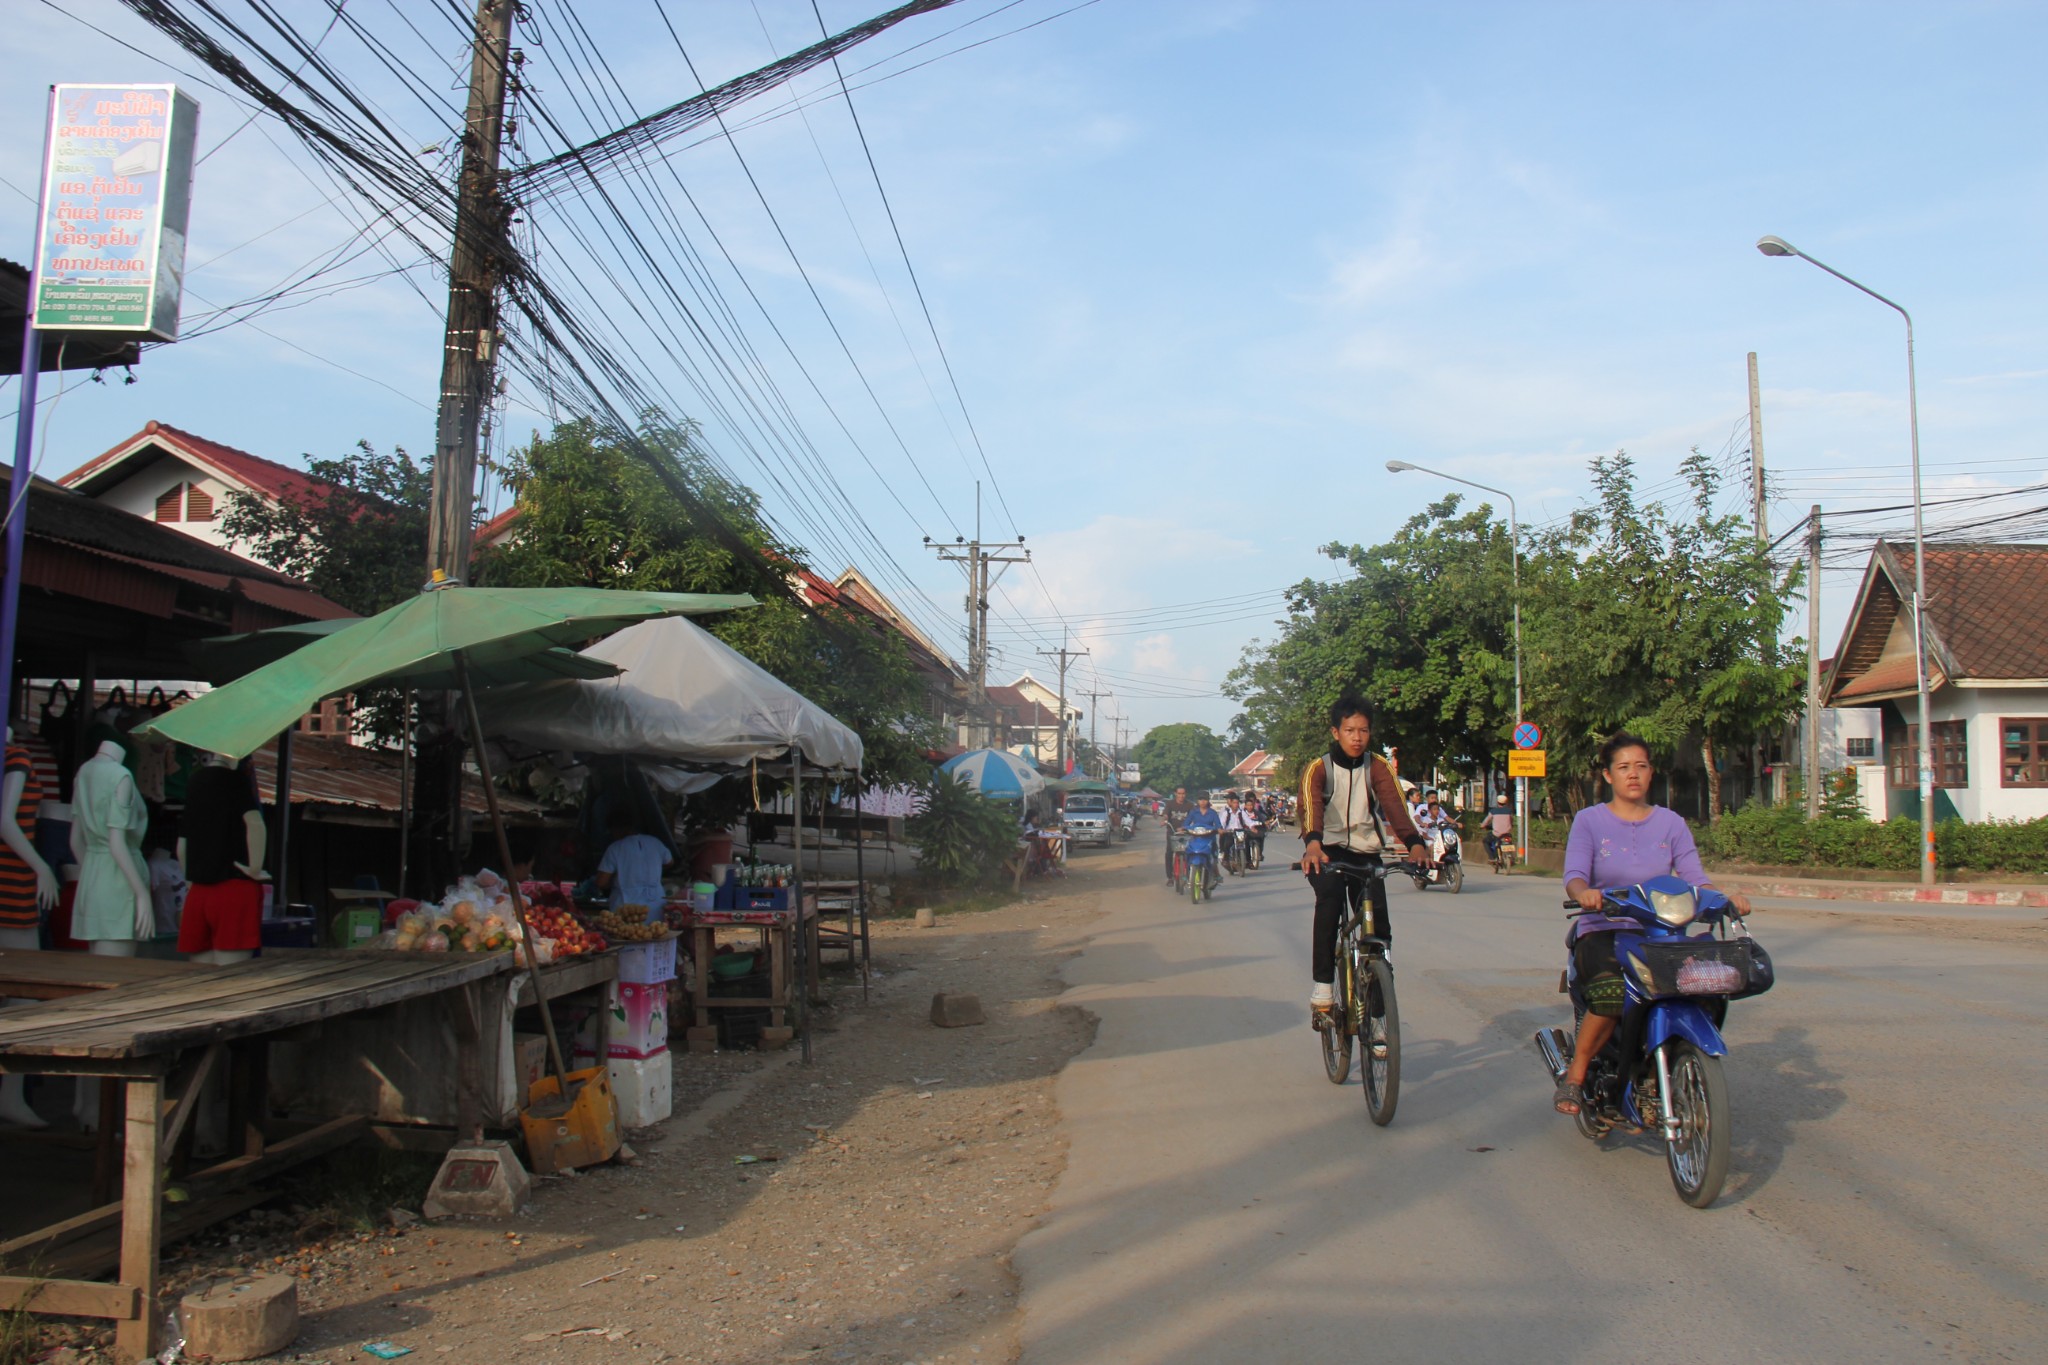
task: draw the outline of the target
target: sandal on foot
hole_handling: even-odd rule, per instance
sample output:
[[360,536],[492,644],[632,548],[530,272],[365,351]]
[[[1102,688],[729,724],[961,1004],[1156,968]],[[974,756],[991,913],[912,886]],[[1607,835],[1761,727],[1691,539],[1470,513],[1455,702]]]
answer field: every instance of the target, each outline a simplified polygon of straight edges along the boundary
[[1585,1098],[1581,1084],[1566,1081],[1558,1081],[1554,1098],[1554,1106],[1557,1112],[1570,1116],[1577,1116],[1581,1111]]
[[1335,1024],[1334,1002],[1311,1002],[1311,1028],[1318,1032],[1329,1031]]

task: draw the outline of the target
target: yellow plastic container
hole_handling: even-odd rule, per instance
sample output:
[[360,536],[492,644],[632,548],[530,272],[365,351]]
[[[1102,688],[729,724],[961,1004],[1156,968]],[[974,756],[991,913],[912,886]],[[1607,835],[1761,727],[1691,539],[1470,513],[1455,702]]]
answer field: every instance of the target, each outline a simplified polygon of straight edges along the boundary
[[550,1073],[530,1086],[528,1106],[520,1116],[530,1169],[538,1175],[598,1164],[613,1157],[620,1148],[617,1101],[611,1089],[607,1067],[601,1064],[596,1067],[568,1073],[570,1097],[565,1104],[558,1079]]

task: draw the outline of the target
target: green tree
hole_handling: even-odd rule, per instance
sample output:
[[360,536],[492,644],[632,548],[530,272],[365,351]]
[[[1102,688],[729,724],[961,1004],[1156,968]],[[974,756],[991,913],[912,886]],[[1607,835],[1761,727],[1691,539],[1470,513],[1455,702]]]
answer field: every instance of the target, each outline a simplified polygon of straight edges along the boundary
[[1437,764],[1464,771],[1502,765],[1513,711],[1512,550],[1506,528],[1485,504],[1466,512],[1455,493],[1412,517],[1389,542],[1369,547],[1331,544],[1322,553],[1352,570],[1336,582],[1305,581],[1288,591],[1288,614],[1279,641],[1249,648],[1225,682],[1225,692],[1245,706],[1233,730],[1261,736],[1284,755],[1288,776],[1328,746],[1327,708],[1347,691],[1368,697],[1378,713],[1375,745],[1398,748],[1402,769],[1412,774]]
[[361,615],[372,615],[417,594],[425,575],[432,471],[399,447],[385,455],[363,440],[352,453],[334,459],[306,456],[309,480],[294,493],[274,501],[239,492],[229,494],[220,522],[223,535],[246,546],[250,558],[303,580],[319,594]]
[[[930,772],[924,755],[937,740],[924,708],[924,687],[901,636],[861,610],[800,600],[790,584],[804,573],[803,551],[776,538],[764,522],[755,493],[721,474],[701,449],[695,424],[655,413],[628,442],[583,418],[564,423],[512,454],[503,475],[522,512],[507,543],[478,552],[478,580],[513,586],[587,586],[661,591],[753,593],[763,605],[708,620],[705,627],[862,735],[868,774],[882,781],[912,780]],[[687,501],[673,495],[677,486],[692,490]]]
[[1147,784],[1162,792],[1170,792],[1174,787],[1185,786],[1193,794],[1223,785],[1228,776],[1231,764],[1221,740],[1205,725],[1185,722],[1154,727],[1134,746],[1133,753]]
[[1782,725],[1800,704],[1804,653],[1779,641],[1788,597],[1800,586],[1797,567],[1780,578],[1742,517],[1714,515],[1719,476],[1697,448],[1680,464],[1692,507],[1676,516],[1661,503],[1637,503],[1633,462],[1624,451],[1592,462],[1596,502],[1538,539],[1532,561],[1530,607],[1524,617],[1528,710],[1546,723],[1553,783],[1563,786],[1574,808],[1592,799],[1593,750],[1618,729],[1640,734],[1665,761],[1688,750],[1698,754],[1707,777],[1710,819],[1721,815],[1719,780],[1722,755]]

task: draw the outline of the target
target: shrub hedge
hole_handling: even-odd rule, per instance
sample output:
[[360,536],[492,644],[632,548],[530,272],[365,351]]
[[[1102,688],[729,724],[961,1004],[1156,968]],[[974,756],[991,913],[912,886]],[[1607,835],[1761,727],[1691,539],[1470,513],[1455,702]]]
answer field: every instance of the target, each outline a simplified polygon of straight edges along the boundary
[[[1808,821],[1799,806],[1751,806],[1725,815],[1716,825],[1692,824],[1703,860],[1712,863],[1881,870],[1913,874],[1918,868],[1920,828],[1916,819],[1877,822],[1862,818],[1824,818]],[[1944,869],[2033,874],[2048,873],[2048,817],[2031,821],[1939,822],[1936,831],[1937,864]],[[1569,826],[1568,820],[1531,820],[1531,843],[1537,847],[1563,847]]]

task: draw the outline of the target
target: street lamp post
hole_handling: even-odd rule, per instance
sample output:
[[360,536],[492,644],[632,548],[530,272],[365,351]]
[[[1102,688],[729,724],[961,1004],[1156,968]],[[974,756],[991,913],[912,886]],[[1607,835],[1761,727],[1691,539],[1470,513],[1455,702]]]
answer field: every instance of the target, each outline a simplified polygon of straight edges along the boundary
[[[1422,472],[1501,497],[1507,501],[1510,511],[1510,529],[1512,564],[1512,602],[1515,657],[1515,719],[1518,729],[1523,719],[1522,649],[1519,604],[1519,561],[1520,555],[1517,508],[1514,497],[1506,491],[1402,460],[1388,460],[1385,467],[1391,473],[1410,471]],[[1517,835],[1518,857],[1526,862],[1528,850],[1528,815],[1527,778],[1516,778],[1517,798]]]
[[[1799,257],[1898,312],[1905,323],[1908,378],[1913,520],[1915,557],[1912,623],[1915,659],[1918,718],[1918,782],[1922,845],[1920,880],[1925,885],[1934,883],[1936,854],[1934,826],[1931,709],[1925,653],[1924,614],[1925,598],[1925,555],[1913,329],[1912,317],[1904,307],[1774,235],[1765,235],[1755,245],[1762,254],[1772,257]],[[1808,775],[1809,784],[1818,781],[1818,773]],[[1818,592],[1817,582],[1808,590]],[[1817,650],[1818,640],[1808,646]]]

